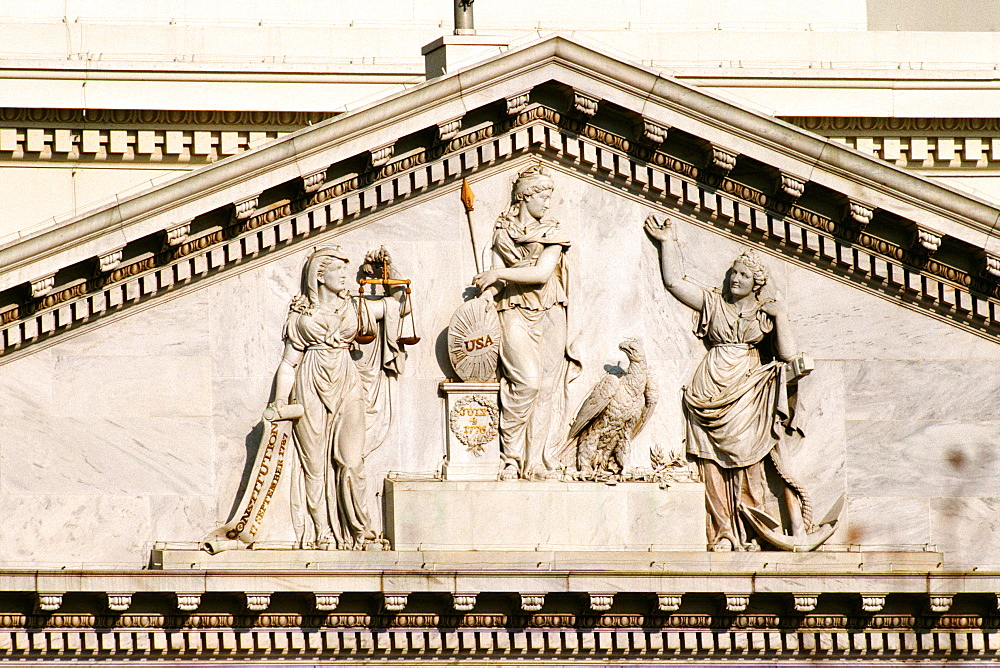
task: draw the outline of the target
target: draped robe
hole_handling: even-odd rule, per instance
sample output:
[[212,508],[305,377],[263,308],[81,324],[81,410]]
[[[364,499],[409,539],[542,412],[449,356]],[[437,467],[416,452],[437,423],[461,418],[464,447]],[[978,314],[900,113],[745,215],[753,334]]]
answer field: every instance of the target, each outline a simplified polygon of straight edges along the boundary
[[724,300],[719,292],[706,290],[695,333],[711,346],[682,394],[686,422],[687,452],[697,459],[706,485],[706,508],[708,512],[708,542],[711,547],[727,538],[736,549],[751,547],[751,538],[739,515],[740,503],[762,508],[766,487],[763,459],[777,448],[784,430],[796,429],[789,403],[783,362],[777,360],[761,363],[761,347],[774,325],[773,319],[756,305],[750,312],[740,313],[737,306]]

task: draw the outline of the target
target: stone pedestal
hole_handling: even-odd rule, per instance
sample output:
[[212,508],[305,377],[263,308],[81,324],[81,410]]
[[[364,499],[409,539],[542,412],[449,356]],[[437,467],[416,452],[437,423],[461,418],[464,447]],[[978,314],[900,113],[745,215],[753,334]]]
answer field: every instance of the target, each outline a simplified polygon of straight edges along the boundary
[[385,481],[386,535],[394,550],[435,549],[505,550],[706,550],[704,492],[703,483],[672,483],[667,489],[656,483],[633,482],[614,484],[575,482],[496,481],[492,482],[408,481],[398,479]]
[[478,383],[472,382],[441,382],[440,387],[446,399],[445,414],[447,456],[443,469],[444,480],[489,481],[497,480],[501,467],[499,435],[499,413],[498,398],[499,384],[495,382]]

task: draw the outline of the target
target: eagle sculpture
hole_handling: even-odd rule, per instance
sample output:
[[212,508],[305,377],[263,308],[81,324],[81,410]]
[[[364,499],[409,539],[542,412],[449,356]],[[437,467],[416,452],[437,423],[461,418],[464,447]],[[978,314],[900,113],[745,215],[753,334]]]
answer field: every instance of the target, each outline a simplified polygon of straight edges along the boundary
[[631,338],[622,342],[619,347],[629,359],[628,369],[620,376],[610,373],[598,382],[582,405],[570,429],[569,441],[576,440],[578,477],[585,479],[606,479],[622,473],[626,455],[631,439],[637,435],[648,420],[657,400],[655,384],[649,376],[644,352],[635,339]]

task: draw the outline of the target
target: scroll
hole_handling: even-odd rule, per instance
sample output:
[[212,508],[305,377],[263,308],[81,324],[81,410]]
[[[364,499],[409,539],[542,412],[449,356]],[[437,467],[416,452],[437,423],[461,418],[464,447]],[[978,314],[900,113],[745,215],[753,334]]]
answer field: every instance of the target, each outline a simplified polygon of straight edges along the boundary
[[256,541],[256,537],[266,512],[281,479],[286,460],[292,447],[292,420],[303,416],[303,406],[296,404],[289,404],[281,407],[268,407],[264,414],[264,430],[251,474],[253,478],[252,484],[248,484],[232,519],[206,536],[202,542],[202,549],[212,554],[231,549],[246,548]]

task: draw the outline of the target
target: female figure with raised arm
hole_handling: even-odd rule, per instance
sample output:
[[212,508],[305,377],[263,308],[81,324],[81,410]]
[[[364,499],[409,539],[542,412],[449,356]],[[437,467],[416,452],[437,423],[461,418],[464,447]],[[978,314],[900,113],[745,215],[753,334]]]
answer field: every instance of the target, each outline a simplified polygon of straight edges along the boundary
[[784,362],[795,358],[796,350],[785,307],[777,297],[760,297],[769,275],[753,251],[743,252],[731,263],[722,291],[702,289],[685,278],[675,234],[668,219],[660,221],[651,215],[645,221],[646,232],[659,243],[663,285],[677,300],[699,313],[695,334],[707,342],[709,349],[683,394],[688,454],[696,459],[706,488],[707,531],[709,548],[716,551],[759,549],[753,529],[741,519],[740,506],[763,508],[766,488],[764,460],[769,456],[788,487],[785,497],[793,536],[803,539],[805,531],[801,505],[803,492],[786,476],[779,446],[784,435],[797,431],[788,402]]
[[[348,257],[337,247],[315,249],[304,266],[302,293],[293,299],[284,328],[284,352],[275,377],[275,399],[271,408],[280,409],[290,403],[301,405],[302,416],[294,421],[293,434],[299,465],[292,478],[293,521],[299,546],[320,549],[358,549],[378,540],[367,509],[364,461],[369,449],[377,445],[369,435],[366,446],[366,413],[369,403],[362,371],[351,355],[359,333],[374,333],[389,310],[400,306],[387,299],[370,300],[362,304],[348,292]],[[300,512],[304,495],[305,512]]]
[[503,335],[500,351],[501,371],[501,455],[505,463],[501,478],[546,478],[562,466],[560,452],[568,432],[566,413],[568,384],[578,373],[580,365],[569,350],[567,318],[569,302],[569,274],[565,255],[571,244],[557,221],[545,216],[554,187],[553,181],[544,168],[537,165],[520,172],[513,186],[510,207],[498,218],[493,239],[494,268],[476,275],[472,282],[482,292],[494,285]]

